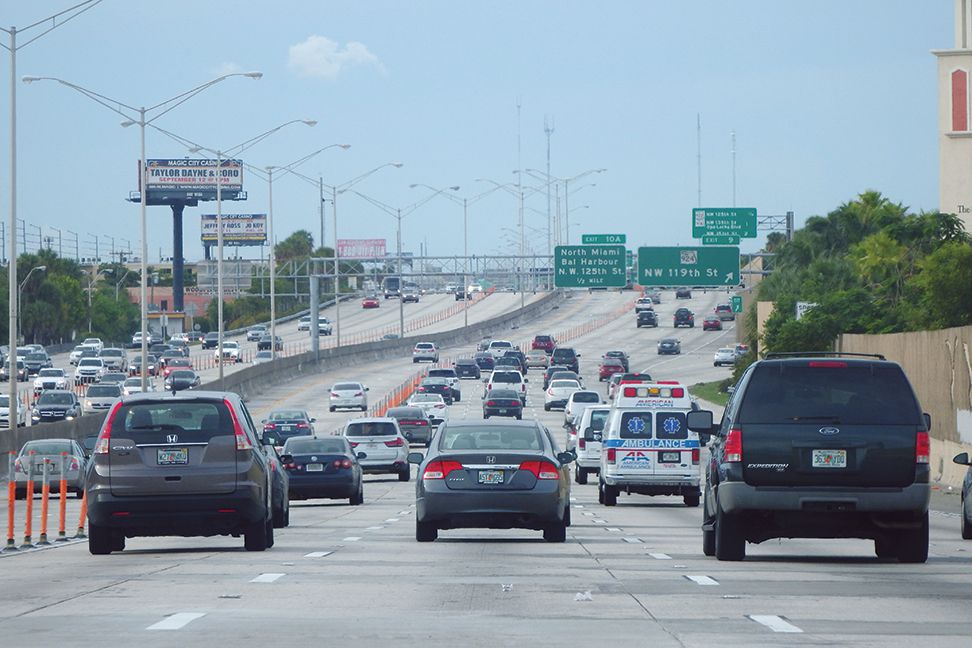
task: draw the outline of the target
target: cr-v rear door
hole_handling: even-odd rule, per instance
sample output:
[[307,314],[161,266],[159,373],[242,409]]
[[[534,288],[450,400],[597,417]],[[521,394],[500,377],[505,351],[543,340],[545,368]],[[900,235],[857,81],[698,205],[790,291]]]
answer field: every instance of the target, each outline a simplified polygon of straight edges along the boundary
[[734,420],[724,421],[723,435],[734,429],[740,430],[744,476],[746,482],[753,485],[780,486],[844,486],[901,487],[915,482],[916,433],[924,426],[917,399],[901,368],[893,362],[828,359],[765,361],[755,367]]
[[112,494],[118,496],[222,494],[234,492],[237,486],[237,442],[230,410],[222,400],[191,400],[166,399],[122,404],[111,419],[109,446],[109,481]]

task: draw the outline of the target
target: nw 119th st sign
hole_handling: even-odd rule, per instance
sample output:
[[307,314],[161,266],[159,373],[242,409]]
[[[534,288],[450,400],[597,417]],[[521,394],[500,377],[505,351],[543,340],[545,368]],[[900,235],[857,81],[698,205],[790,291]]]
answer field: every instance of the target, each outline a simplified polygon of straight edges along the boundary
[[623,287],[626,283],[625,260],[625,247],[621,245],[573,245],[569,246],[556,246],[554,258],[555,287],[578,287],[582,288],[601,287]]
[[731,286],[738,285],[740,281],[739,247],[639,247],[638,252],[638,283],[643,286]]

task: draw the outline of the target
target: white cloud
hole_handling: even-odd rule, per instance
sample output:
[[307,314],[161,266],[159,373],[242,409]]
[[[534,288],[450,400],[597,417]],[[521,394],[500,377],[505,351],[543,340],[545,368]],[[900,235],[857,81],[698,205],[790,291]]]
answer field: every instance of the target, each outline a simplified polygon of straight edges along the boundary
[[299,76],[335,79],[343,69],[352,66],[372,66],[384,73],[384,67],[381,62],[364,44],[354,41],[348,42],[343,48],[336,42],[320,35],[311,35],[304,41],[289,47],[288,67]]

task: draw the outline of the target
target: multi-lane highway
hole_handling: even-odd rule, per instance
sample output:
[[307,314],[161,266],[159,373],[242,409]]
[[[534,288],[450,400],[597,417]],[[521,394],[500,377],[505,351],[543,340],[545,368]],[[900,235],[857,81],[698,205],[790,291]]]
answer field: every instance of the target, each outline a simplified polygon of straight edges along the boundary
[[[229,538],[130,538],[125,553],[91,557],[84,542],[0,557],[0,633],[10,642],[76,646],[196,644],[231,641],[370,645],[448,643],[475,646],[603,644],[641,646],[769,646],[773,645],[912,646],[919,637],[937,647],[970,645],[966,620],[972,599],[972,544],[959,539],[957,516],[933,511],[929,563],[906,565],[875,559],[871,542],[851,540],[780,540],[749,547],[745,563],[719,562],[701,555],[700,509],[683,507],[679,498],[622,496],[616,508],[598,505],[595,484],[572,486],[572,523],[566,544],[544,543],[537,531],[443,530],[435,544],[417,544],[414,539],[414,484],[368,476],[363,507],[328,500],[293,503],[290,528],[277,530],[275,547],[264,553],[244,552],[241,540]],[[733,325],[721,332],[671,328],[671,313],[683,303],[664,292],[659,329],[635,329],[631,293],[575,293],[559,307],[529,325],[493,334],[521,344],[537,333],[556,334],[572,328],[586,385],[604,391],[596,376],[598,359],[606,350],[623,349],[631,355],[632,369],[647,369],[654,377],[693,383],[726,377],[730,370],[711,366],[714,349],[736,340]],[[329,433],[353,415],[327,412],[327,392],[333,381],[357,378],[370,386],[372,399],[379,398],[416,370],[408,355],[342,367],[296,384],[272,385],[248,403],[259,419],[278,406],[309,409],[321,433]],[[539,378],[530,381],[526,417],[539,419],[561,438],[562,412],[544,412]],[[450,418],[480,418],[481,382],[463,381],[463,400],[450,408]],[[670,334],[682,339],[682,356],[657,356],[654,343]],[[689,304],[700,318],[727,295],[697,293]],[[377,316],[395,321],[397,310],[383,305]],[[444,350],[444,355],[468,355],[472,346]],[[431,311],[451,305],[428,300],[421,305]],[[361,316],[361,328],[386,325]]]

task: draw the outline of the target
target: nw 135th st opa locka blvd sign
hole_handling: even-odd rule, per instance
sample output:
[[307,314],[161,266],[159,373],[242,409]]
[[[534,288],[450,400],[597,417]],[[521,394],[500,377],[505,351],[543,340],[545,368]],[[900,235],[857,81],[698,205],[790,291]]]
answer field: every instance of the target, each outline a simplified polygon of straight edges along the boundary
[[564,288],[623,287],[626,283],[625,260],[625,245],[567,245],[556,246],[554,258],[555,286]]

